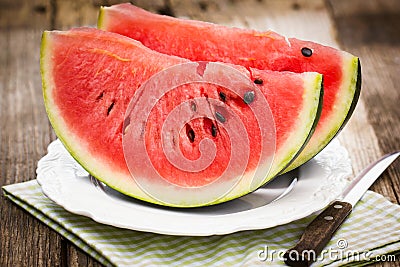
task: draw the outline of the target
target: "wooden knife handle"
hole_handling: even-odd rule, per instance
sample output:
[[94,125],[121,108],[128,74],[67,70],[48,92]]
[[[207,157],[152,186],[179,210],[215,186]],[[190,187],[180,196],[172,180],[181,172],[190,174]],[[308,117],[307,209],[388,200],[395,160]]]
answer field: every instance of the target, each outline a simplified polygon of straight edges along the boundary
[[285,263],[290,266],[310,266],[316,259],[326,245],[331,239],[333,235],[350,213],[352,209],[352,205],[346,202],[335,201],[314,219],[306,228],[301,238],[295,247],[292,248],[287,251],[284,256]]

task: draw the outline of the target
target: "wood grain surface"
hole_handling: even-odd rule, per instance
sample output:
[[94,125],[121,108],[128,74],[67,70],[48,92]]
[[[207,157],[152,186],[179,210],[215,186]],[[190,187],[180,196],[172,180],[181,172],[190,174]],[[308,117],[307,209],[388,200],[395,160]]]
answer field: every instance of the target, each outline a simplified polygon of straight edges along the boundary
[[[361,99],[352,118],[339,137],[348,150],[352,160],[355,173],[383,154],[400,148],[400,0],[331,0],[327,1],[317,0],[219,0],[157,0],[153,1],[139,0],[132,3],[151,11],[168,15],[202,20],[231,26],[252,28],[260,30],[272,29],[286,35],[315,41],[344,49],[360,57],[362,66],[363,81]],[[30,0],[0,0],[0,186],[34,179],[37,161],[46,153],[46,147],[56,137],[48,121],[42,98],[39,58],[41,31],[51,29],[67,29],[71,27],[96,25],[98,9],[101,5],[109,5],[121,2],[112,0]],[[101,265],[48,227],[31,216],[2,196],[0,200],[0,266],[99,266]],[[400,161],[396,161],[373,186],[372,190],[382,194],[394,203],[400,203]],[[398,266],[397,263],[375,263],[376,266]]]

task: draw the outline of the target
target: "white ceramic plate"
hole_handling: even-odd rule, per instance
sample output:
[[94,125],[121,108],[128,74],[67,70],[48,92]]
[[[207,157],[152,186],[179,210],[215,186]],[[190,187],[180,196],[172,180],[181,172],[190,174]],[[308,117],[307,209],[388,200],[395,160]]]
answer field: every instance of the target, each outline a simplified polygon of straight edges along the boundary
[[[205,236],[219,234],[227,234],[243,230],[265,229],[290,222],[307,216],[324,208],[342,192],[347,184],[352,173],[351,163],[346,149],[336,140],[332,142],[319,154],[312,160],[300,168],[299,179],[297,183],[290,193],[276,201],[268,204],[268,195],[261,189],[238,199],[211,207],[188,209],[168,208],[149,204],[106,190],[101,190],[101,186],[95,186],[87,173],[68,153],[58,139],[48,146],[48,154],[39,161],[37,171],[37,178],[45,195],[72,213],[87,216],[98,222],[122,228],[157,233],[174,235]],[[278,180],[275,185],[279,184]]]

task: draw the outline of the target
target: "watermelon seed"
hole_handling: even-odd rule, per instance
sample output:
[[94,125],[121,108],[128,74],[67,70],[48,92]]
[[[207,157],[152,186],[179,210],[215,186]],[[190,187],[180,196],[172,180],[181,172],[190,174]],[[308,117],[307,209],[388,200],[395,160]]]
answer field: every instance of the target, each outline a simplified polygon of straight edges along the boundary
[[311,56],[313,52],[310,48],[305,47],[304,46],[301,50],[302,55],[305,57],[311,57]]
[[258,78],[254,80],[254,83],[259,85],[263,84],[263,80],[259,78]]
[[195,102],[191,102],[191,110],[195,112],[196,112],[197,108],[196,103]]
[[114,106],[115,102],[113,101],[109,107],[107,111],[107,117],[109,115]]
[[254,101],[255,95],[256,94],[252,91],[249,91],[244,94],[244,98],[243,99],[245,103],[249,105],[250,104]]
[[216,126],[212,123],[211,132],[212,136],[215,137],[217,136],[217,130]]
[[226,122],[226,118],[220,113],[217,111],[215,113],[217,120],[221,122],[221,123],[225,123]]
[[195,138],[195,134],[193,129],[189,129],[191,130],[188,130],[187,135],[189,139],[190,142],[193,143]]
[[222,101],[225,102],[226,102],[226,94],[223,92],[219,92],[219,96]]
[[188,138],[191,143],[193,143],[195,138],[195,133],[191,126],[188,124],[186,124],[186,133]]
[[98,95],[96,99],[97,101],[102,99],[104,95],[104,91],[103,90],[99,96]]

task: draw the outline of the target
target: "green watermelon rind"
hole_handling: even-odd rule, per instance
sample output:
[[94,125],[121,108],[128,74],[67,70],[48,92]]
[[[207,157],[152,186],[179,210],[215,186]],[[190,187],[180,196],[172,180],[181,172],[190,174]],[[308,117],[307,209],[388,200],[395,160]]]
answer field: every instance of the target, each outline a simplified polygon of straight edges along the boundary
[[[86,169],[90,174],[116,190],[138,199],[155,204],[164,205],[151,197],[141,190],[131,178],[121,173],[117,173],[104,167],[107,162],[102,163],[90,156],[88,145],[83,143],[78,136],[69,133],[68,127],[61,117],[56,105],[53,101],[51,95],[54,85],[51,75],[51,71],[53,67],[51,60],[52,46],[49,36],[52,32],[44,32],[42,36],[42,42],[40,58],[44,101],[47,114],[52,125],[58,137],[72,157]],[[321,84],[323,78],[321,74],[313,73],[306,73],[302,75],[309,75],[310,78],[304,78],[307,83],[304,90],[311,95],[304,98],[312,103],[303,105],[305,113],[301,122],[304,130],[304,134],[300,136],[300,140],[298,144],[294,146],[292,150],[288,149],[282,157],[282,164],[277,167],[278,172],[285,167],[297,154],[299,146],[302,147],[309,138],[315,127],[317,119],[322,107],[321,102],[323,90]],[[222,198],[203,205],[211,205],[237,198],[250,192],[254,191],[254,188],[243,188],[243,185],[238,184],[232,191]],[[262,183],[263,184],[275,177],[277,173],[271,172],[265,178]],[[194,207],[183,201],[175,207]],[[76,153],[77,146],[83,151]]]
[[[277,161],[282,163],[277,169],[281,171],[271,170],[268,176],[272,178],[279,174],[291,164],[298,156],[303,150],[312,136],[317,126],[320,116],[322,112],[323,96],[324,91],[323,88],[323,75],[319,74],[314,77],[310,75],[311,79],[305,78],[307,85],[304,87],[311,88],[315,89],[308,92],[311,96],[305,96],[304,99],[309,101],[309,103],[304,103],[305,106],[309,107],[308,113],[303,113],[303,121],[299,123],[304,124],[304,132],[308,132],[308,135],[304,136],[300,136],[301,140],[296,144],[288,144],[292,146],[292,149],[288,148],[283,159]],[[292,132],[293,135],[299,136],[297,132]],[[264,183],[268,182],[268,180],[264,180]]]
[[357,77],[355,82],[353,81],[352,80],[351,86],[354,86],[354,82],[355,84],[355,90],[354,97],[349,110],[345,119],[337,134],[342,130],[349,120],[354,111],[356,107],[361,93],[362,77],[361,63],[359,58],[355,58],[354,60],[357,60],[357,67],[354,67],[354,69],[357,69]]
[[345,75],[349,75],[352,77],[342,79],[350,82],[346,85],[347,84],[342,84],[340,93],[343,95],[347,95],[347,97],[336,98],[344,102],[342,105],[345,115],[340,114],[337,112],[333,114],[339,119],[329,119],[337,123],[333,126],[331,125],[329,133],[326,135],[324,140],[319,139],[314,137],[311,142],[318,142],[318,149],[314,150],[307,154],[303,153],[306,151],[311,151],[305,149],[299,155],[282,173],[285,173],[294,169],[304,164],[312,159],[330,143],[332,139],[339,134],[349,120],[357,104],[360,95],[361,89],[361,66],[359,58],[352,55],[348,54],[347,62],[343,64],[343,72]]
[[322,76],[321,83],[321,87],[319,99],[318,108],[316,112],[315,119],[311,127],[311,130],[307,138],[302,146],[294,157],[289,160],[288,159],[287,165],[276,175],[280,175],[286,173],[289,167],[303,151],[306,146],[311,139],[315,131],[322,113],[323,101],[324,90],[323,87],[323,76],[321,75]]
[[[304,75],[309,75],[309,78],[304,78],[306,83],[305,85],[306,91],[309,95],[303,97],[307,102],[302,105],[306,107],[303,111],[302,118],[304,119],[298,122],[303,125],[305,135],[299,135],[298,132],[292,132],[292,134],[297,135],[300,140],[296,145],[288,144],[292,146],[292,149],[289,148],[284,151],[287,152],[276,161],[283,163],[277,167],[275,171],[271,169],[267,175],[256,188],[248,188],[244,190],[243,185],[239,183],[236,187],[220,200],[218,202],[223,202],[228,201],[252,192],[259,187],[270,181],[285,170],[285,168],[291,164],[302,151],[311,137],[318,123],[319,118],[322,111],[323,93],[323,75],[319,74],[314,76],[315,73],[304,73]],[[274,161],[279,156],[275,155]],[[242,182],[246,184],[246,181]]]
[[55,82],[51,79],[51,75],[47,75],[48,70],[52,70],[51,60],[47,54],[51,49],[51,42],[47,36],[52,32],[45,31],[42,35],[40,59],[43,94],[45,107],[51,124],[57,136],[71,156],[89,173],[94,177],[105,183],[108,186],[118,191],[126,193],[129,192],[128,195],[144,201],[156,204],[160,204],[141,190],[134,182],[127,182],[127,179],[131,179],[122,174],[111,172],[106,168],[102,168],[107,164],[103,165],[92,161],[92,157],[89,156],[84,158],[74,151],[74,147],[80,147],[87,151],[87,155],[90,154],[81,141],[73,140],[75,136],[72,134],[68,134],[69,130],[61,118],[55,105],[50,96],[52,90],[51,85]]

